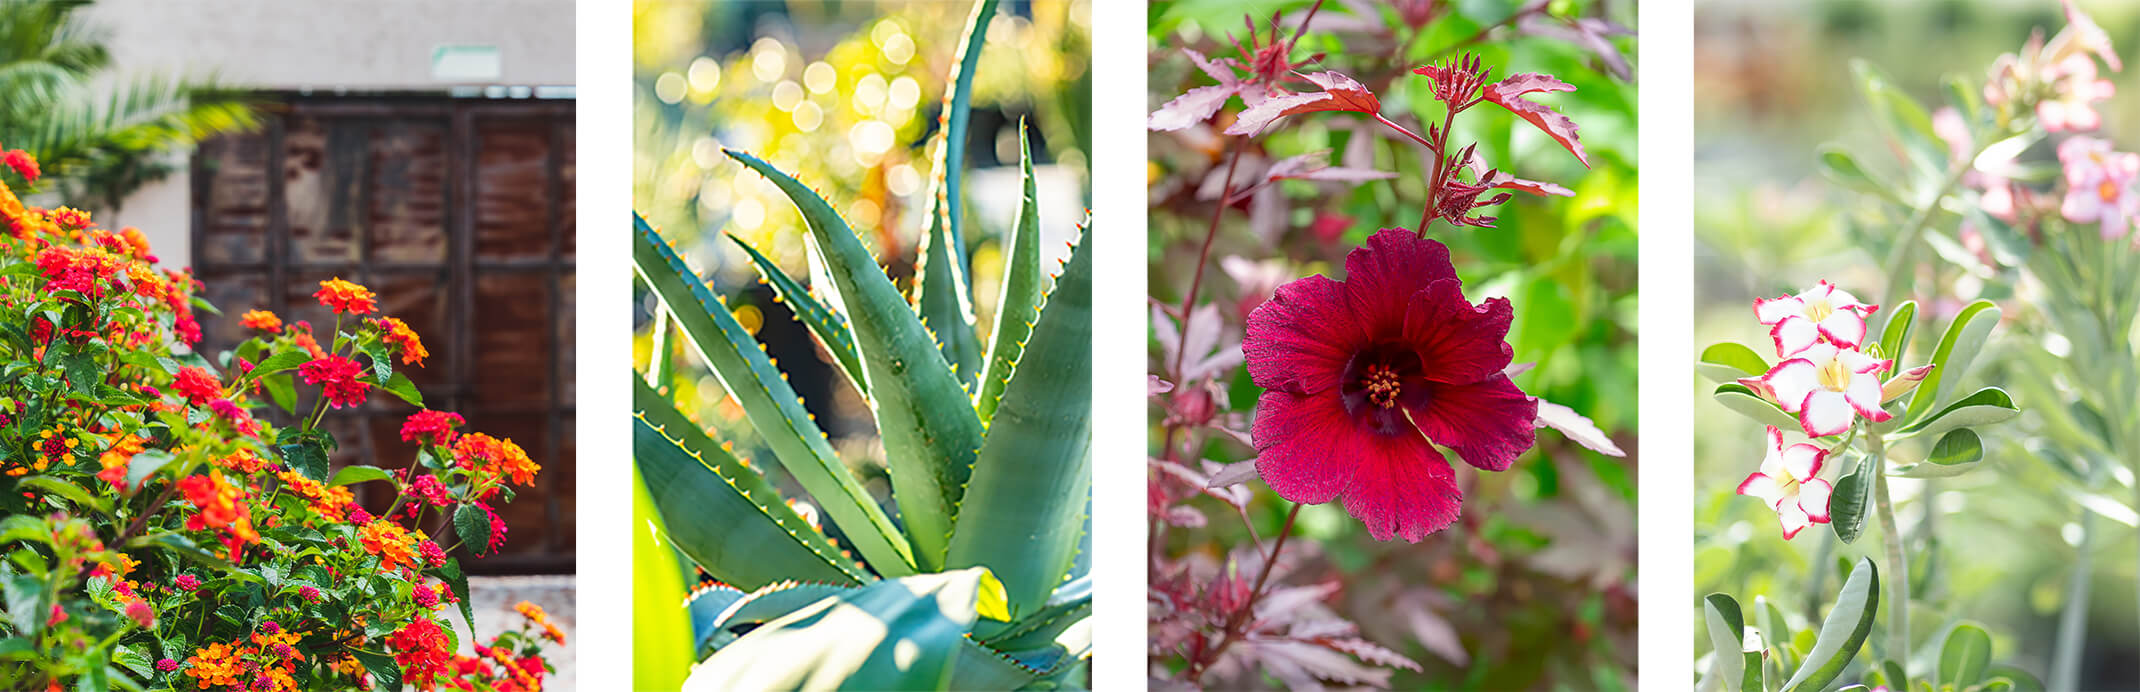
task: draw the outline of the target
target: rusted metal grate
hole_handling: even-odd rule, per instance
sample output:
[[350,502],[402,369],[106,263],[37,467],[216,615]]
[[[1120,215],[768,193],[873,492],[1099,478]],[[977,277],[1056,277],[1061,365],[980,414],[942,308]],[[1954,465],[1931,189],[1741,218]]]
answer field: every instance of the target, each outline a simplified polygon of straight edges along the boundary
[[[574,339],[574,105],[571,101],[458,99],[441,96],[388,94],[351,97],[281,96],[259,131],[203,142],[192,161],[192,257],[207,298],[231,314],[212,323],[201,349],[213,355],[247,337],[235,314],[257,306],[273,310],[288,322],[308,319],[324,342],[335,319],[310,297],[320,280],[337,275],[377,291],[382,310],[406,320],[422,337],[431,355],[424,368],[408,370],[432,409],[461,413],[473,429],[516,440],[543,468],[536,485],[499,509],[511,529],[502,553],[469,564],[476,573],[553,573],[573,571],[575,538]],[[413,448],[398,437],[400,422],[415,409],[387,395],[376,395],[361,410],[336,412],[329,426],[342,445],[334,461],[401,468],[413,460]],[[382,511],[387,498],[359,496],[369,508]]]

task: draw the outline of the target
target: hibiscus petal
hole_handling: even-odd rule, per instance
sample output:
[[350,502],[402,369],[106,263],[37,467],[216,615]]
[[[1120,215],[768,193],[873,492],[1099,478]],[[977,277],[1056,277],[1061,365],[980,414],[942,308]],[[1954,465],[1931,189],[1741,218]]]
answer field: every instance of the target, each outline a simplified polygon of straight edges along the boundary
[[1404,321],[1403,341],[1415,349],[1426,368],[1424,375],[1429,380],[1454,384],[1468,384],[1499,375],[1512,362],[1512,348],[1505,340],[1514,315],[1510,303],[1504,298],[1492,298],[1475,307],[1462,296],[1459,280],[1445,279],[1434,282],[1411,296]]
[[1802,428],[1808,436],[1817,437],[1840,434],[1847,431],[1856,418],[1856,412],[1842,393],[1824,389],[1817,389],[1806,396],[1799,415]]
[[1783,466],[1790,474],[1792,478],[1802,480],[1811,479],[1818,474],[1827,451],[1816,445],[1801,443],[1783,449],[1780,456]]
[[1843,309],[1839,307],[1817,326],[1819,333],[1826,336],[1837,345],[1854,348],[1861,345],[1866,333],[1865,317],[1853,310]]
[[1345,291],[1345,285],[1318,274],[1280,285],[1271,298],[1253,311],[1247,318],[1242,348],[1250,374],[1258,387],[1305,394],[1320,392],[1336,385],[1354,351],[1363,345],[1365,332],[1353,316]]
[[1477,383],[1464,385],[1436,384],[1421,404],[1406,406],[1413,422],[1428,438],[1455,451],[1464,461],[1478,468],[1491,471],[1504,471],[1535,442],[1536,401],[1522,392],[1506,377],[1498,375]]
[[1803,316],[1793,315],[1776,323],[1770,332],[1780,357],[1790,357],[1798,354],[1817,343],[1822,332],[1818,326]]
[[1819,479],[1810,479],[1801,483],[1798,494],[1797,503],[1801,511],[1806,514],[1812,523],[1830,523],[1829,507],[1832,488],[1826,481]]
[[1424,439],[1414,436],[1372,436],[1378,449],[1357,459],[1358,468],[1344,494],[1344,504],[1349,514],[1361,520],[1377,541],[1400,537],[1413,544],[1453,523],[1459,517],[1463,495],[1455,483],[1453,469]]
[[1843,396],[1855,412],[1874,422],[1883,422],[1891,419],[1892,415],[1880,408],[1881,396],[1881,382],[1877,375],[1870,373],[1860,373],[1852,375]]
[[1149,116],[1147,127],[1153,131],[1171,131],[1183,129],[1208,120],[1219,110],[1236,91],[1234,87],[1221,85],[1194,88],[1168,102]]
[[1399,228],[1381,230],[1347,255],[1345,288],[1352,308],[1366,333],[1386,338],[1399,334],[1405,325],[1404,319],[1413,295],[1436,281],[1457,278],[1447,247],[1437,241],[1417,237],[1413,231]]
[[1819,387],[1818,370],[1814,362],[1803,357],[1799,357],[1780,362],[1761,378],[1761,382],[1773,393],[1782,409],[1790,413],[1799,413],[1801,405],[1809,394]]
[[1265,392],[1259,400],[1252,435],[1259,454],[1254,467],[1271,489],[1289,501],[1307,504],[1328,503],[1346,488],[1365,461],[1380,451],[1375,444],[1380,436],[1364,432],[1346,412],[1335,392],[1306,395],[1274,390]]
[[1759,498],[1767,505],[1772,508],[1782,499],[1782,489],[1779,483],[1772,477],[1759,473],[1749,475],[1737,488],[1737,494]]
[[1758,322],[1765,325],[1772,325],[1794,316],[1803,316],[1805,309],[1804,302],[1797,297],[1788,295],[1773,299],[1755,299],[1754,309]]

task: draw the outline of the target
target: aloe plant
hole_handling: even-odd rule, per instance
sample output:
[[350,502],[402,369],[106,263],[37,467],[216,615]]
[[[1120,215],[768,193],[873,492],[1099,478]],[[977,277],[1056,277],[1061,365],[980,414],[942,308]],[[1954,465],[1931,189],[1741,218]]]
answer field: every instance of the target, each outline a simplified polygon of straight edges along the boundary
[[1046,291],[1030,145],[1024,154],[1024,200],[1003,241],[1006,259],[997,319],[984,340],[973,315],[960,220],[961,162],[972,76],[994,0],[983,0],[970,15],[946,100],[932,207],[912,295],[902,295],[857,234],[829,203],[802,182],[745,152],[725,153],[779,186],[807,224],[811,262],[831,284],[807,287],[737,238],[759,273],[828,351],[874,414],[892,488],[891,512],[865,490],[833,448],[777,365],[655,229],[635,214],[634,270],[658,301],[656,374],[669,370],[667,340],[680,337],[736,400],[777,466],[789,473],[844,540],[838,544],[792,508],[761,472],[689,419],[665,392],[635,373],[634,459],[668,542],[720,583],[700,590],[687,602],[701,657],[686,688],[794,688],[1003,689],[1078,685],[1090,655],[1089,565],[1091,242],[1079,241]]

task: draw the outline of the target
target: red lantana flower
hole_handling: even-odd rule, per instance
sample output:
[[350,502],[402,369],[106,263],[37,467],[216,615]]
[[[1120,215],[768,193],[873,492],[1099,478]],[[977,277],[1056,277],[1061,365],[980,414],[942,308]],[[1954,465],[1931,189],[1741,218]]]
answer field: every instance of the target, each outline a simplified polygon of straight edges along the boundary
[[449,445],[453,443],[457,435],[455,428],[464,423],[465,419],[458,414],[424,409],[408,417],[402,425],[400,433],[401,439],[407,442],[421,441],[426,444]]
[[180,370],[174,382],[174,388],[188,399],[189,403],[199,405],[205,401],[219,398],[222,394],[222,388],[219,380],[200,367],[187,367]]
[[1248,317],[1243,349],[1254,382],[1264,389],[1252,431],[1259,474],[1282,498],[1317,505],[1342,497],[1348,513],[1362,521],[1377,541],[1400,536],[1413,543],[1455,522],[1462,499],[1451,467],[1434,445],[1446,446],[1475,468],[1502,471],[1533,444],[1537,402],[1518,389],[1504,372],[1513,355],[1505,339],[1513,313],[1507,299],[1495,298],[1475,306],[1464,298],[1447,247],[1403,229],[1385,229],[1347,256],[1345,282],[1317,275],[1287,283]]
[[38,162],[29,154],[25,151],[20,149],[12,149],[0,155],[0,162],[13,169],[29,183],[33,184],[40,178],[41,174]]
[[301,364],[299,372],[306,384],[320,384],[331,405],[337,408],[364,404],[371,385],[360,377],[364,368],[352,359],[337,355],[330,355]]

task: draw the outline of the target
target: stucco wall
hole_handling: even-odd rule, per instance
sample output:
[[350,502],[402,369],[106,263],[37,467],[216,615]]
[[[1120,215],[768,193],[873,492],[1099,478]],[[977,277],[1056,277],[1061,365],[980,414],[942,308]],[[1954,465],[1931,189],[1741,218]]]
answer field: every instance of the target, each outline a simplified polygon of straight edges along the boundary
[[[196,76],[213,75],[228,85],[269,90],[441,90],[456,86],[529,86],[574,84],[574,0],[100,0],[85,16],[110,30],[113,59],[121,72],[153,70]],[[145,230],[161,259],[169,266],[189,266],[190,183],[183,171],[134,193],[118,211],[104,210],[97,220],[107,227],[137,226]],[[495,46],[502,64],[499,79],[489,82],[444,82],[433,79],[432,62],[435,49],[446,44]]]

